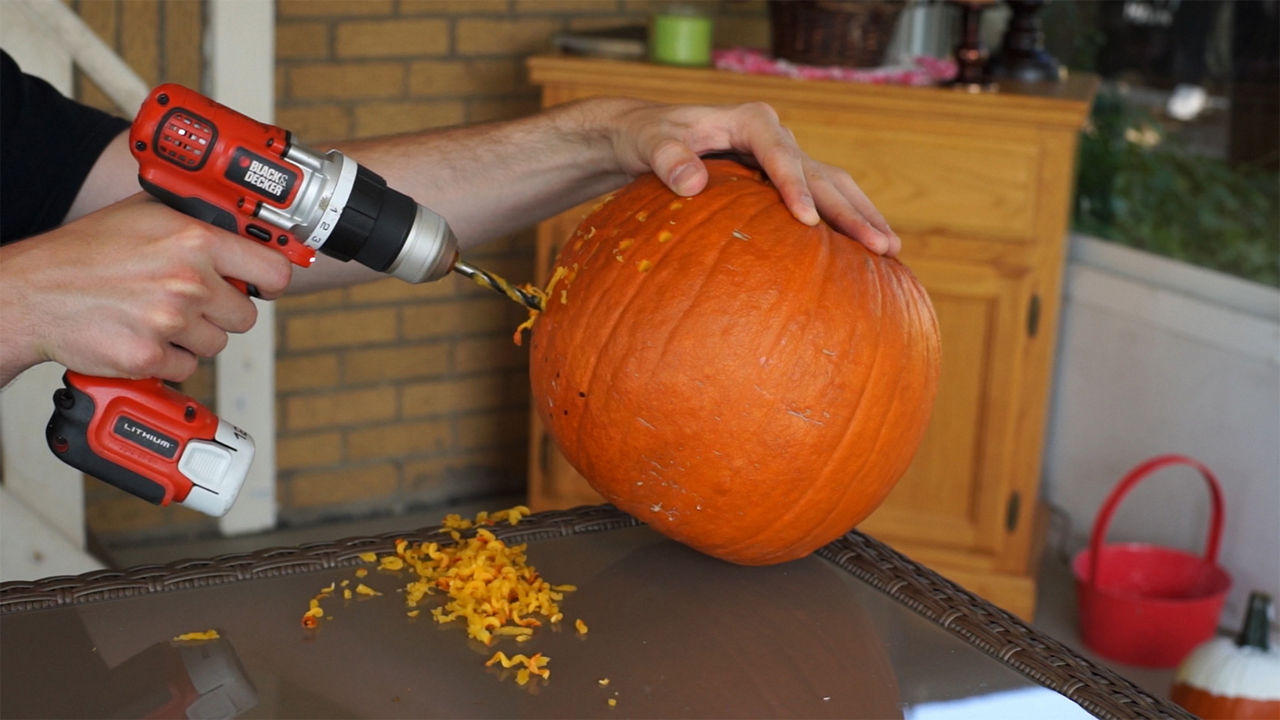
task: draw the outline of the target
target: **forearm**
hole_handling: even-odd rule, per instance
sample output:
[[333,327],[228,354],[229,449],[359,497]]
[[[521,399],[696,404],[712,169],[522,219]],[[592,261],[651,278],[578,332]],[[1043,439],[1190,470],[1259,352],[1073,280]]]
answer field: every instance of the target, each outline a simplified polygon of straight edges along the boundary
[[0,389],[5,386],[24,370],[49,358],[40,348],[33,325],[36,315],[28,306],[29,297],[20,281],[22,270],[19,257],[22,252],[22,242],[0,247],[0,331],[0,337],[5,338],[0,344]]
[[559,106],[541,114],[512,121],[457,128],[421,134],[342,143],[337,147],[360,163],[384,177],[389,185],[431,208],[448,220],[465,249],[520,229],[624,184],[629,177],[615,157],[611,133],[617,116],[646,103],[625,99],[595,99]]
[[[533,116],[507,121],[399,136],[341,142],[335,147],[363,166],[381,175],[390,187],[404,193],[446,218],[464,250],[519,230],[624,184],[629,177],[616,158],[612,135],[618,116],[647,102],[609,98],[570,103]],[[312,268],[296,273],[290,290],[301,292],[334,287],[381,276],[353,262],[342,263],[320,255]]]

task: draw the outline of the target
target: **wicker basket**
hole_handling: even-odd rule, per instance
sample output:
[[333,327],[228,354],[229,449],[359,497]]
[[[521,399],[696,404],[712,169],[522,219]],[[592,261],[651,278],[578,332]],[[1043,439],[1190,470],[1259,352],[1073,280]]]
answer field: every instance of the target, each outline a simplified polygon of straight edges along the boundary
[[883,64],[886,50],[892,38],[898,19],[906,0],[768,0],[772,27],[772,55],[797,63],[816,65],[835,65],[851,67],[875,67]]

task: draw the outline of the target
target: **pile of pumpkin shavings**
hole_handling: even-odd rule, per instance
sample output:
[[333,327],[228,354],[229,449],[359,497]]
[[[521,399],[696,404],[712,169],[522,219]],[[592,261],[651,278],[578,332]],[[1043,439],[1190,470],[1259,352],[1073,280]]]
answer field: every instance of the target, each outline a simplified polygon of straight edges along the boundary
[[[402,538],[395,542],[395,553],[379,557],[374,553],[362,553],[360,559],[385,571],[412,571],[413,577],[403,589],[408,617],[417,617],[427,596],[443,595],[444,602],[429,613],[437,623],[464,622],[469,637],[487,646],[504,637],[519,643],[527,642],[544,622],[555,624],[565,618],[559,604],[574,585],[551,585],[527,562],[526,545],[508,545],[487,528],[502,522],[514,525],[531,511],[526,507],[520,506],[492,513],[481,512],[472,520],[449,514],[442,525],[454,542],[445,546],[435,542],[410,543]],[[516,669],[515,678],[518,685],[526,685],[533,676],[550,679],[549,658],[541,653],[507,655],[499,650],[484,665]],[[338,586],[332,584],[311,600],[311,606],[303,618],[303,627],[314,627],[324,612],[320,603],[341,588],[345,599],[352,599],[347,580]],[[361,583],[354,590],[361,595],[380,594]],[[579,634],[586,635],[587,625],[579,618],[574,625]],[[355,571],[362,578],[368,571],[362,567]]]

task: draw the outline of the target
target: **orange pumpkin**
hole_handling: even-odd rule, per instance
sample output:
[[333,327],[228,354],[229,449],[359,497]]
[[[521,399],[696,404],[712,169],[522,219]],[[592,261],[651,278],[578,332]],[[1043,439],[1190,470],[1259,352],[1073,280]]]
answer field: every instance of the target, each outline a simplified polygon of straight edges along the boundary
[[565,244],[557,260],[545,307],[533,328],[530,355],[533,401],[544,424],[567,459],[605,499],[677,541],[733,563],[763,565],[799,558],[848,531],[877,507],[906,469],[921,440],[936,394],[940,355],[936,318],[925,291],[901,261],[876,255],[824,224],[807,227],[790,215],[775,188],[754,171],[728,161],[711,160],[708,188],[693,198],[678,197],[652,175],[641,177],[600,203]]

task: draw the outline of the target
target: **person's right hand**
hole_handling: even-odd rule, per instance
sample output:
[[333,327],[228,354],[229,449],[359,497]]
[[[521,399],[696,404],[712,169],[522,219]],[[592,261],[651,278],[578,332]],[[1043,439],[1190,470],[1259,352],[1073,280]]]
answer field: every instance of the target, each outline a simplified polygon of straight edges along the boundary
[[0,248],[0,364],[0,388],[29,366],[51,359],[82,374],[134,378],[153,377],[179,382],[195,372],[198,356],[211,357],[224,348],[230,332],[245,332],[257,319],[254,303],[225,279],[235,278],[255,286],[262,298],[273,299],[283,293],[291,276],[291,264],[280,252],[187,216],[139,194],[48,232]]

